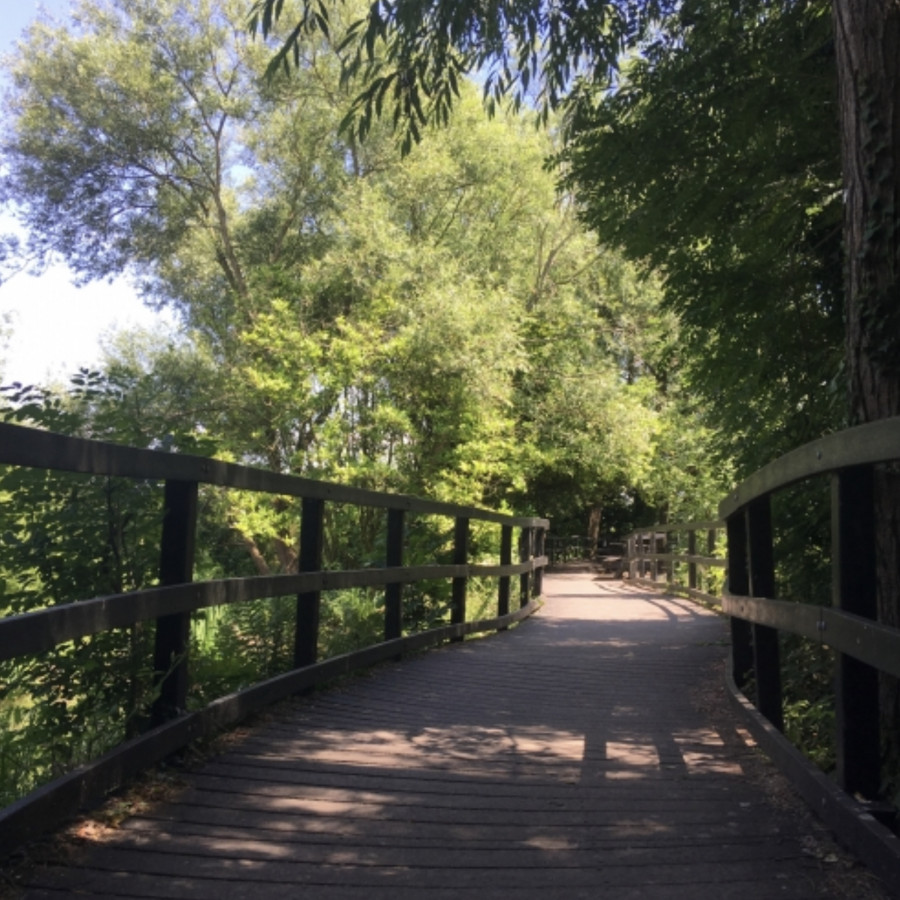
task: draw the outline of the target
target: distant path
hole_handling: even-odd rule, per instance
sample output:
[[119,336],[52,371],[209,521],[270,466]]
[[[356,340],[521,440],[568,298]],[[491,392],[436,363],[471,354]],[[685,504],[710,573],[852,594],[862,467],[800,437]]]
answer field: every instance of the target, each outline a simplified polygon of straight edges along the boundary
[[724,620],[690,602],[661,597],[574,569],[544,578],[546,604],[539,614],[508,633],[441,649],[376,671],[341,688],[286,705],[224,754],[187,777],[191,785],[175,803],[142,815],[99,837],[71,865],[40,868],[26,897],[174,898],[212,900],[301,897],[346,900],[531,900],[796,898],[879,897],[877,887],[852,872],[731,717],[721,686],[727,629]]

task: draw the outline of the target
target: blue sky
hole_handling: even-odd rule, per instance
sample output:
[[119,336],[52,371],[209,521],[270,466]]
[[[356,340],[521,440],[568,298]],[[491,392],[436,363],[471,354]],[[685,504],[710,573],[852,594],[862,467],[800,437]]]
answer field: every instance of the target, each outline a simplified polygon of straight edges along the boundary
[[[168,319],[144,307],[125,281],[93,284],[79,289],[72,285],[71,276],[65,266],[59,264],[37,279],[20,273],[0,286],[0,316],[11,314],[13,333],[8,346],[0,349],[0,383],[63,381],[80,366],[96,364],[101,356],[101,340],[113,330],[138,325],[149,327],[166,324]],[[43,9],[53,17],[66,20],[71,0],[5,0],[0,17],[0,52],[5,56],[31,20]],[[0,232],[9,232],[13,227],[9,219],[0,217]]]

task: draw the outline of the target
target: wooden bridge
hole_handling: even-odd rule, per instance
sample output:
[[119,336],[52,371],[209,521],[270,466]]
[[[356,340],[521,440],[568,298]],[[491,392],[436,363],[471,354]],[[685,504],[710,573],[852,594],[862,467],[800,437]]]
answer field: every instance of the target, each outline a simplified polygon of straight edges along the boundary
[[[167,758],[194,739],[279,701],[207,762],[181,771],[182,789],[162,803],[144,805],[119,825],[82,824],[18,884],[25,897],[185,898],[278,897],[298,892],[321,898],[580,897],[652,898],[883,897],[896,888],[900,862],[897,839],[866,806],[803,762],[778,731],[779,679],[770,637],[778,629],[817,633],[829,628],[842,674],[865,688],[869,669],[894,672],[900,655],[893,630],[837,609],[798,610],[768,597],[766,523],[761,500],[799,472],[795,456],[785,476],[769,470],[726,500],[731,592],[719,601],[730,617],[657,590],[683,566],[687,591],[700,598],[696,575],[718,562],[709,549],[698,555],[695,535],[724,523],[655,527],[628,563],[631,579],[605,578],[589,566],[543,573],[546,522],[270,475],[206,460],[112,447],[0,425],[0,462],[166,482],[161,586],[133,594],[90,600],[0,619],[0,660],[38,653],[66,639],[156,618],[156,667],[162,679],[150,730],[12,804],[0,814],[4,856],[83,806],[95,804],[135,772]],[[190,713],[184,703],[185,630],[192,610],[289,592],[297,594],[295,665],[289,671]],[[299,574],[191,584],[197,486],[206,482],[303,498]],[[385,640],[342,657],[315,659],[320,591],[351,585],[384,588]],[[386,510],[386,566],[358,571],[321,571],[322,512],[325,502],[368,504]],[[848,450],[846,437],[808,449],[813,469],[841,477],[854,478],[856,504],[864,467],[900,455],[900,433],[895,422]],[[453,582],[449,623],[409,634],[403,627],[401,585],[438,577]],[[404,566],[404,524],[413,513],[452,518],[452,561]],[[497,579],[497,615],[477,622],[466,617],[466,584],[474,576]],[[871,750],[872,728],[839,740],[840,778],[858,779]],[[499,528],[499,561],[472,560],[471,529],[478,521]],[[753,670],[768,720],[749,705],[732,679]],[[380,667],[313,694],[308,689],[376,662]],[[841,847],[797,797],[797,788],[836,833]],[[683,550],[658,543],[679,530],[689,536]],[[519,561],[512,562],[513,529],[519,531]],[[791,776],[785,781],[760,746]],[[462,640],[477,632],[496,632],[482,640]],[[848,845],[868,864],[853,862]]]

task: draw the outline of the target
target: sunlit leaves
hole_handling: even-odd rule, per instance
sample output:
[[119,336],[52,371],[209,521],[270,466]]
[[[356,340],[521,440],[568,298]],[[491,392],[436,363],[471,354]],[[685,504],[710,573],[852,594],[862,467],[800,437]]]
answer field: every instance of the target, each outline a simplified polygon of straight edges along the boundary
[[[648,26],[677,5],[667,0],[609,0],[593,3],[565,0],[549,5],[536,0],[512,4],[495,1],[480,4],[465,0],[375,0],[354,26],[341,46],[348,76],[364,75],[364,85],[344,123],[360,138],[371,130],[372,116],[381,114],[378,98],[384,79],[394,84],[392,120],[401,131],[401,147],[405,154],[421,139],[422,126],[433,123],[445,124],[453,107],[461,74],[477,74],[484,82],[484,96],[490,107],[507,97],[516,111],[526,104],[537,106],[542,121],[563,101],[574,78],[583,74],[597,82],[606,81],[626,44],[638,40]],[[271,64],[274,69],[284,64],[304,34],[320,27],[312,0],[303,0],[295,30],[282,42]],[[255,0],[249,20],[250,29],[268,35],[283,12],[282,0]],[[372,91],[373,81],[379,81],[378,90]]]

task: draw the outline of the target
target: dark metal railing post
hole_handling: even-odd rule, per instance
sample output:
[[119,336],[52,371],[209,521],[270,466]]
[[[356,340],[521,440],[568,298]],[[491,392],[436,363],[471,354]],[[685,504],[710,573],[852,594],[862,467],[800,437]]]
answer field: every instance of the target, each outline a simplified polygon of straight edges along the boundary
[[[499,578],[498,599],[498,615],[503,616],[509,614],[510,598],[510,575],[504,575]],[[504,525],[501,529],[500,565],[505,566],[511,565],[512,559],[512,526]]]
[[[529,527],[523,527],[520,532],[519,545],[519,558],[522,563],[528,562],[531,558],[531,547],[533,540],[533,530]],[[520,574],[520,607],[524,607],[528,604],[530,595],[530,573],[526,571]]]
[[[837,609],[870,619],[877,619],[876,580],[876,545],[874,519],[874,474],[871,466],[844,469],[832,476],[832,546],[833,604]],[[836,764],[838,781],[848,793],[858,793],[868,799],[875,799],[880,792],[879,709],[879,677],[876,669],[846,654],[837,653],[835,662],[836,718]]]
[[[545,529],[539,527],[534,530],[534,543],[533,552],[535,557],[542,557],[544,553]],[[543,567],[535,568],[532,581],[532,597],[540,597],[542,593],[543,571]]]
[[[771,508],[770,497],[764,496],[749,503],[746,509],[749,564],[749,594],[756,597],[775,598],[775,587]],[[778,730],[783,730],[783,713],[778,630],[765,625],[753,624],[754,665],[756,680],[758,709]]]
[[[397,508],[388,509],[387,526],[386,567],[403,567],[403,562],[405,511]],[[389,583],[385,590],[385,618],[384,635],[386,641],[402,637],[402,583]]]
[[[662,545],[662,552],[667,555],[671,556],[675,549],[673,545],[675,543],[672,539],[673,532],[663,532]],[[667,584],[674,584],[674,560],[668,558],[664,563],[663,567]]]
[[[692,558],[688,563],[688,588],[695,591],[698,587],[697,564]],[[697,547],[696,532],[692,527],[688,533],[688,554],[691,558],[697,555]]]
[[[709,529],[707,533],[707,556],[711,557],[715,556],[717,540],[717,533],[716,529]],[[706,593],[711,593],[710,588],[710,572],[709,568],[705,568],[703,574],[704,578],[703,589]]]
[[[151,711],[151,725],[158,725],[178,715],[186,708],[188,685],[188,652],[190,640],[190,613],[175,613],[157,617],[154,653],[154,677],[158,692]],[[165,586],[187,583],[193,579],[197,513],[198,483],[194,481],[171,481],[165,481],[160,563],[160,585]]]
[[[466,621],[467,575],[452,578],[451,624],[461,624]],[[465,517],[457,517],[455,521],[454,538],[453,565],[468,565],[469,532],[469,519]],[[461,636],[453,640],[462,640]]]
[[[748,596],[750,592],[746,519],[742,509],[729,518],[726,523],[728,564],[728,592],[736,596]],[[751,676],[753,669],[753,654],[752,631],[750,623],[736,617],[731,617],[730,624],[732,652],[732,674],[737,687],[743,687]]]
[[[294,666],[298,668],[314,664],[318,657],[318,646],[321,592],[317,590],[297,594],[294,654]],[[324,501],[316,498],[303,498],[300,537],[299,569],[300,573],[321,571],[322,563],[324,520]]]

